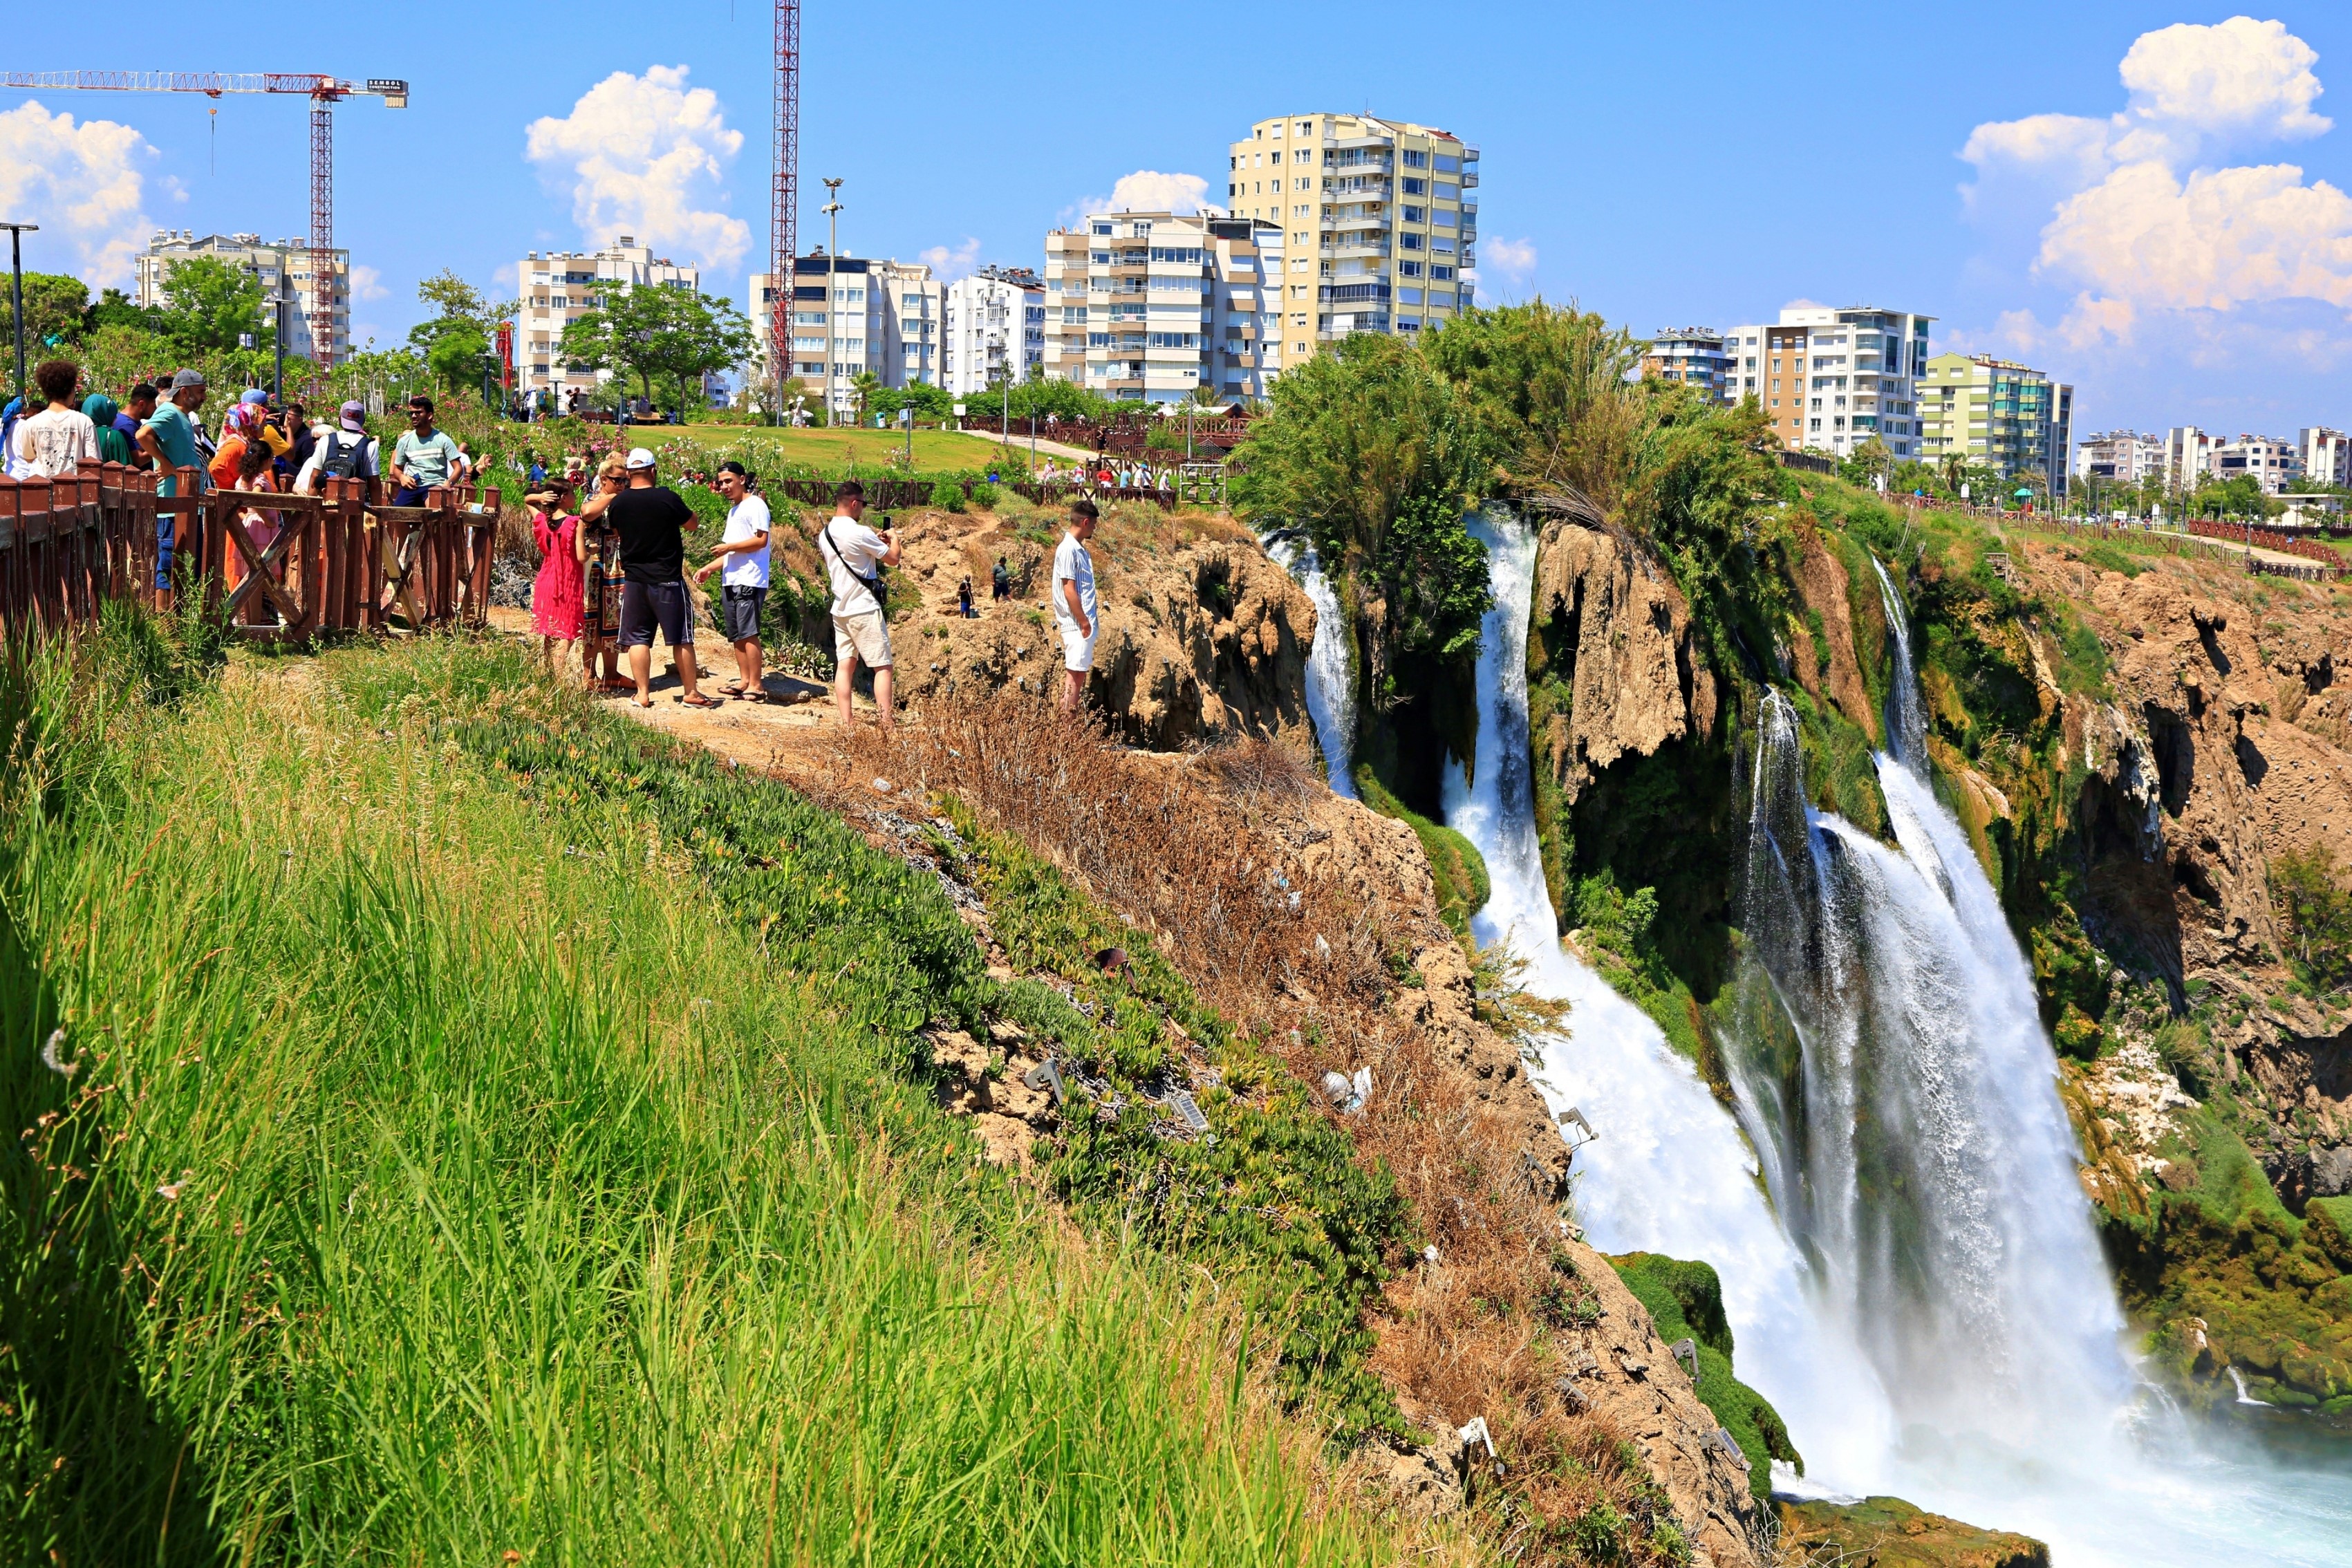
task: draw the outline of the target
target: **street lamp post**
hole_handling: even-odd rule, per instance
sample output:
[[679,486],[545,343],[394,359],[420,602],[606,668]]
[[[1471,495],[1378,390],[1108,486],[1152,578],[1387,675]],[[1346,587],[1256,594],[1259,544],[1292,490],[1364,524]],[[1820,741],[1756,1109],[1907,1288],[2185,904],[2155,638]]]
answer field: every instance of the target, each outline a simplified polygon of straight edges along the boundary
[[835,282],[837,262],[837,214],[843,208],[837,198],[843,178],[825,178],[822,181],[828,190],[828,202],[821,210],[828,216],[829,224],[824,310],[826,343],[824,370],[824,407],[827,416],[827,427],[831,428],[835,422],[835,400],[833,388],[835,353]]
[[15,363],[15,392],[23,397],[26,383],[21,260],[21,233],[27,231],[38,232],[39,225],[9,223],[1,225],[11,231],[12,273],[12,320],[14,331]]

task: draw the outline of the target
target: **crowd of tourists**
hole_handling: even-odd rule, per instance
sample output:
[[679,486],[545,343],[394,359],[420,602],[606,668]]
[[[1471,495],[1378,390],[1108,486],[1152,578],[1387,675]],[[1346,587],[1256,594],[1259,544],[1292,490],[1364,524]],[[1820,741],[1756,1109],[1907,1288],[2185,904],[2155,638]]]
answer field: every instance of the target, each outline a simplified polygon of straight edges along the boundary
[[[721,538],[706,564],[688,574],[683,536],[701,524],[692,508],[660,479],[656,454],[640,447],[605,457],[591,479],[573,467],[553,476],[534,461],[529,501],[541,563],[532,591],[532,625],[551,671],[575,647],[582,681],[592,690],[627,694],[641,707],[651,707],[655,637],[668,647],[681,687],[675,700],[692,710],[714,710],[730,699],[766,703],[763,621],[770,586],[772,514],[741,462],[723,462],[709,481],[729,505]],[[869,672],[877,724],[892,726],[895,691],[887,571],[902,561],[902,542],[887,517],[869,526],[864,485],[850,479],[836,487],[834,514],[817,532],[816,547],[827,571],[835,663],[833,697],[839,723],[853,725],[855,680],[861,667]],[[1076,712],[1092,664],[1098,623],[1092,557],[1087,547],[1098,521],[1093,500],[1076,500],[1055,555],[1049,598],[1064,647],[1063,710]],[[721,580],[717,618],[735,668],[714,689],[705,690],[696,648],[695,588],[706,589],[714,574]],[[993,599],[1011,597],[1012,570],[1002,556],[991,573]],[[967,616],[978,614],[969,576],[958,584],[959,610]]]
[[[31,397],[12,399],[0,413],[0,451],[7,478],[22,480],[70,477],[86,459],[157,472],[159,494],[175,497],[183,470],[193,469],[201,489],[255,495],[321,493],[330,477],[382,480],[393,505],[425,506],[435,489],[471,482],[479,466],[473,453],[436,423],[431,398],[416,396],[406,406],[408,426],[387,457],[366,429],[364,404],[344,401],[331,419],[311,420],[304,405],[261,388],[245,388],[215,420],[205,417],[213,391],[203,371],[183,368],[163,385],[142,381],[117,395],[85,385],[81,366],[58,358],[37,366]],[[198,544],[196,513],[159,517],[156,591],[169,594],[175,560],[188,558]],[[257,549],[266,551],[278,533],[278,518],[264,501],[239,511],[239,521]],[[242,562],[230,562],[232,579],[242,574]]]

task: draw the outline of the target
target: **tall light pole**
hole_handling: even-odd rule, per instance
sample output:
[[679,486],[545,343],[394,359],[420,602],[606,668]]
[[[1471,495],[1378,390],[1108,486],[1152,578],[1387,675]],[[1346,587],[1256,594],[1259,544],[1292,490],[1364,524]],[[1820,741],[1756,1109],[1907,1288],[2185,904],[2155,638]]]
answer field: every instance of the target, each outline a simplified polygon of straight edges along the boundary
[[15,353],[15,374],[14,390],[19,397],[24,396],[26,386],[25,324],[23,308],[21,253],[21,233],[26,231],[38,232],[39,226],[32,224],[10,223],[1,225],[11,231],[12,271],[12,316]]
[[824,405],[828,429],[834,426],[835,403],[833,388],[835,350],[835,282],[837,261],[837,216],[842,207],[837,198],[843,178],[825,178],[822,181],[828,190],[828,203],[821,209],[829,218],[829,231],[825,294],[825,351],[824,373]]

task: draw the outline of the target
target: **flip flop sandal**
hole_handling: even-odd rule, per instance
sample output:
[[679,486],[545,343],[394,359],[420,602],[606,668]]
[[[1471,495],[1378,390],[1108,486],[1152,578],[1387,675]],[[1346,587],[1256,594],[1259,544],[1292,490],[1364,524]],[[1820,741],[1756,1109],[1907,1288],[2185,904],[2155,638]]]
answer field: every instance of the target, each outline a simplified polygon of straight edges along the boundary
[[693,696],[681,695],[675,700],[682,705],[698,710],[712,710],[722,706],[721,700],[704,694],[698,693]]
[[743,695],[746,689],[745,684],[739,679],[723,682],[719,685],[718,689],[721,694],[730,697],[739,697]]
[[770,700],[769,695],[762,689],[755,689],[745,688],[733,694],[740,700],[750,703],[763,704]]

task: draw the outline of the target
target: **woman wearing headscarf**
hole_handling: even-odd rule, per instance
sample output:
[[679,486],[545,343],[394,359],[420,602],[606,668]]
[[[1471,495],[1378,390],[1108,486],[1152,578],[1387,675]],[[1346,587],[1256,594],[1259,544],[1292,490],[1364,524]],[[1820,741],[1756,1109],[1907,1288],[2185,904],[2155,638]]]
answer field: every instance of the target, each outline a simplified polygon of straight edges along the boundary
[[102,392],[93,392],[84,401],[82,411],[91,421],[95,428],[100,456],[102,461],[131,466],[135,463],[135,454],[129,439],[116,423],[121,411],[115,400]]

